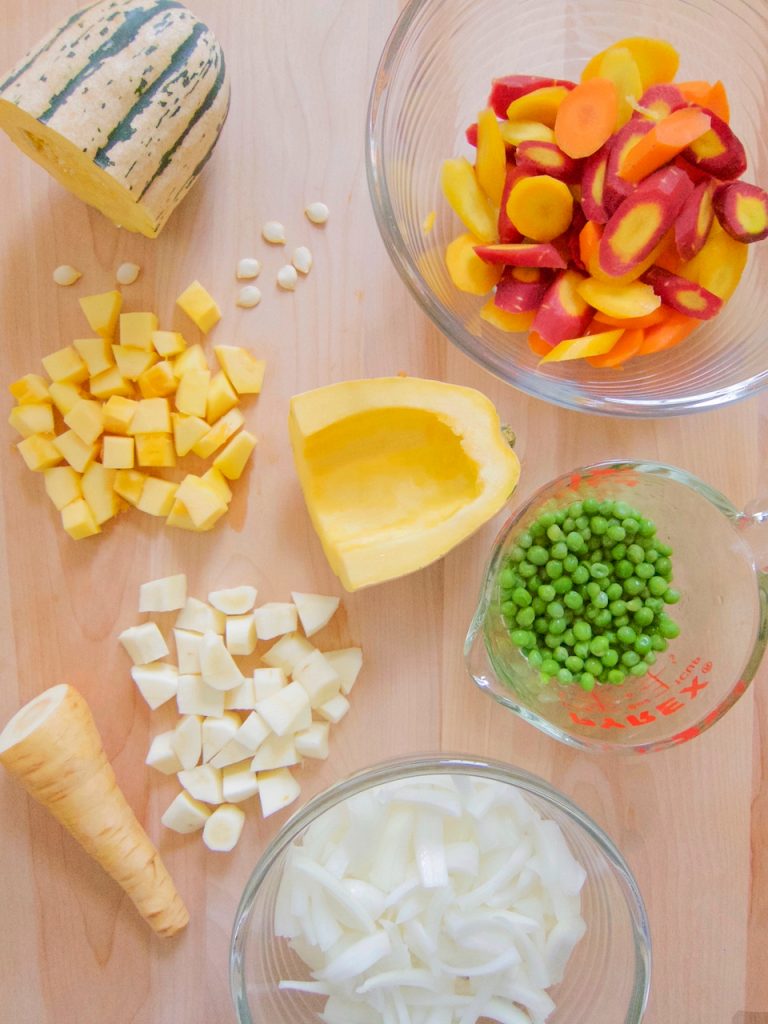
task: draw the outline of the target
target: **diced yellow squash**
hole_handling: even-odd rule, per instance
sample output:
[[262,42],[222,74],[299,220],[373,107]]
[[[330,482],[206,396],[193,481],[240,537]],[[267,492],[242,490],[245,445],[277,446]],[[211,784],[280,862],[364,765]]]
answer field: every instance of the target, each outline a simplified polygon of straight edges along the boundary
[[139,433],[135,435],[135,443],[136,461],[139,466],[160,468],[167,467],[172,467],[176,465],[176,457],[172,438],[169,434],[151,432],[149,433]]
[[201,478],[192,474],[188,474],[179,486],[176,496],[178,501],[182,503],[195,527],[199,529],[211,526],[227,511],[227,504],[216,492],[213,487],[201,480]]
[[66,461],[79,473],[83,473],[95,458],[98,448],[97,444],[89,444],[82,440],[74,430],[71,429],[53,439],[53,444]]
[[27,374],[9,385],[9,390],[19,405],[49,401],[48,384],[43,377],[37,374]]
[[33,434],[52,434],[54,430],[53,406],[47,402],[31,403],[16,406],[12,409],[8,419],[9,424],[23,437],[28,437]]
[[100,337],[95,338],[77,339],[73,341],[73,346],[83,360],[87,365],[89,376],[94,377],[107,370],[114,365],[110,344],[107,339]]
[[52,436],[40,434],[34,434],[18,443],[17,448],[29,469],[36,471],[44,471],[59,464],[63,458],[62,453],[54,446]]
[[104,400],[108,399],[113,396],[121,396],[129,399],[134,393],[134,388],[130,381],[123,377],[117,366],[114,365],[101,373],[90,378],[89,389],[92,396]]
[[120,346],[154,352],[153,337],[154,332],[158,330],[158,323],[157,316],[150,312],[133,312],[120,314]]
[[78,384],[88,380],[88,368],[75,349],[71,346],[67,346],[42,358],[43,367],[52,381]]
[[144,488],[146,481],[150,478],[145,474],[133,469],[124,469],[122,470],[117,470],[113,486],[116,493],[132,506],[137,506]]
[[256,437],[246,430],[242,430],[231,439],[214,460],[213,465],[227,478],[231,480],[239,479],[257,443]]
[[242,347],[230,346],[214,346],[214,352],[220,365],[235,390],[239,394],[259,394],[262,388],[265,370],[265,361],[257,359],[252,353]]
[[194,281],[182,293],[175,302],[193,321],[203,333],[208,333],[211,329],[221,318],[220,308],[208,292],[198,281]]
[[134,400],[120,396],[111,396],[104,405],[104,431],[111,434],[127,434],[132,420],[138,407],[138,402]]
[[93,444],[103,432],[104,426],[103,406],[100,402],[81,398],[64,417],[64,422],[69,427],[87,444]]
[[174,374],[172,362],[166,360],[162,360],[143,372],[137,380],[142,396],[146,398],[159,397],[164,397],[174,394],[178,386],[178,381]]
[[245,419],[239,409],[235,408],[231,410],[218,420],[210,429],[193,447],[193,452],[201,458],[207,458],[211,455],[242,427]]
[[152,333],[152,343],[157,353],[164,359],[175,356],[181,353],[186,349],[187,345],[186,341],[180,332],[166,331],[159,330]]
[[104,436],[102,444],[102,462],[105,467],[116,469],[131,469],[135,465],[134,437],[116,436]]
[[48,393],[52,402],[62,416],[67,414],[82,396],[81,391],[76,385],[64,382],[53,382],[48,389]]
[[174,443],[176,454],[180,457],[187,455],[193,447],[210,429],[210,425],[204,420],[198,417],[184,415],[173,411],[172,416]]
[[201,475],[200,479],[210,487],[211,487],[221,500],[228,504],[232,498],[232,492],[225,478],[218,468],[210,467],[205,473]]
[[114,337],[122,304],[122,295],[118,290],[84,297],[79,299],[80,306],[92,330],[103,338],[110,339]]
[[181,377],[175,397],[175,404],[178,411],[190,415],[205,417],[207,409],[207,399],[211,375],[209,369],[191,369]]
[[147,476],[141,496],[136,507],[141,511],[154,516],[167,517],[171,512],[178,487],[176,483],[155,477]]
[[175,500],[167,519],[165,525],[195,532],[204,532],[213,528],[214,523],[206,527],[196,527],[184,505],[179,500]]
[[100,525],[117,515],[118,507],[118,498],[114,490],[116,470],[94,462],[87,468],[82,477],[81,482],[83,497],[90,509],[96,523]]
[[68,534],[75,539],[81,539],[98,534],[100,529],[89,506],[84,499],[80,498],[70,503],[61,510],[62,525]]
[[44,479],[46,492],[54,505],[59,511],[72,502],[82,497],[81,482],[81,476],[69,466],[57,466],[44,471]]
[[153,349],[148,351],[119,345],[113,345],[112,350],[120,375],[130,380],[136,380],[159,359]]
[[212,424],[227,412],[238,404],[238,398],[223,370],[212,375],[208,391],[206,412],[205,417],[209,424]]
[[128,432],[132,434],[171,433],[170,408],[167,398],[149,398],[139,400],[134,416],[130,424]]
[[194,369],[201,370],[207,370],[208,366],[205,354],[200,344],[194,344],[181,353],[174,361],[174,374],[179,379],[189,371]]

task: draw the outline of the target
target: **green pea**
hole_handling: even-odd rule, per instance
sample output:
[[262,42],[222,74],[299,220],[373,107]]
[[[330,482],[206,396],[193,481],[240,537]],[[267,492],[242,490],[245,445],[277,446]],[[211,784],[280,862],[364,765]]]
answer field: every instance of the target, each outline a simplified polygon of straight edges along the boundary
[[500,574],[499,581],[502,588],[510,589],[514,586],[516,574],[509,568],[505,568]]
[[531,547],[533,543],[533,539],[529,531],[525,531],[519,535],[517,539],[517,544],[522,548],[527,549]]
[[609,649],[601,658],[602,663],[604,666],[609,668],[617,665],[619,658],[618,652],[613,649]]
[[554,655],[555,660],[561,664],[564,664],[570,652],[564,646],[560,645],[554,649],[553,657]]
[[679,602],[681,596],[679,591],[674,588],[668,588],[663,596],[663,599],[666,604],[675,604]]
[[636,566],[635,573],[639,579],[647,581],[651,579],[654,575],[655,571],[654,567],[651,563],[644,561]]
[[560,645],[560,637],[559,637],[548,632],[544,638],[544,643],[546,647],[553,651]]
[[640,520],[639,527],[639,532],[642,537],[647,538],[653,537],[656,532],[656,527],[654,523],[647,519],[644,518]]
[[589,518],[583,514],[575,519],[575,524],[577,529],[583,533],[589,526]]
[[640,660],[640,656],[632,650],[624,652],[621,656],[621,660],[622,664],[628,667],[631,667],[638,664]]
[[639,595],[644,587],[644,582],[634,576],[631,576],[626,579],[623,585],[624,593],[632,597]]
[[627,611],[633,614],[640,610],[644,606],[641,597],[634,597],[626,602],[627,606]]
[[599,584],[595,581],[591,581],[587,583],[585,589],[587,594],[590,598],[594,598],[601,592],[601,588]]
[[610,525],[606,531],[606,536],[611,542],[618,543],[623,541],[626,537],[626,530],[620,525],[617,523],[613,525]]
[[577,681],[582,689],[588,692],[593,690],[596,682],[595,677],[592,673],[586,672],[582,672],[579,676]]
[[542,615],[546,608],[546,604],[538,595],[533,598],[531,607],[533,608],[535,615]]
[[625,679],[625,674],[622,670],[614,668],[610,670],[607,675],[607,679],[610,684],[619,685],[623,683]]
[[547,537],[553,542],[561,541],[564,535],[560,526],[555,523],[546,530]]
[[648,588],[651,595],[655,597],[662,597],[668,588],[668,581],[662,577],[654,574],[648,581]]
[[567,667],[563,667],[558,670],[557,677],[558,681],[563,684],[568,684],[573,682],[573,674]]
[[596,608],[590,604],[583,611],[583,615],[586,620],[590,623],[594,623],[596,618],[600,614],[600,610]]
[[567,513],[562,523],[560,524],[563,531],[566,534],[574,529],[574,522],[573,517],[568,514]]
[[666,544],[661,542],[657,539],[655,545],[660,555],[664,557],[669,557],[673,555],[673,550],[670,546]]
[[605,534],[608,528],[608,524],[605,518],[601,515],[594,515],[590,520],[590,528],[592,531],[593,535],[601,536]]
[[549,633],[552,635],[560,636],[567,630],[567,624],[565,618],[554,618],[550,619],[549,628]]
[[587,641],[591,639],[592,635],[592,629],[588,622],[581,620],[579,620],[574,623],[573,628],[574,635],[578,641]]
[[546,564],[545,568],[546,574],[552,580],[559,578],[563,573],[563,566],[561,561],[550,559]]
[[634,622],[640,627],[649,626],[653,621],[654,617],[654,613],[652,609],[646,606],[643,606],[634,613]]
[[634,543],[629,545],[627,552],[627,559],[634,564],[638,564],[644,560],[644,551],[641,545]]
[[568,546],[562,541],[561,541],[554,544],[550,550],[550,555],[551,557],[560,561],[564,560],[568,553]]
[[577,568],[580,563],[576,555],[572,554],[567,554],[563,560],[563,564],[565,572],[570,574]]
[[550,677],[555,675],[559,669],[559,665],[557,661],[550,657],[545,657],[541,665],[541,672]]
[[550,510],[540,515],[538,521],[541,526],[545,530],[556,523],[556,516],[554,511]]
[[571,517],[577,518],[583,514],[583,505],[581,501],[573,501],[568,507],[568,512]]
[[571,578],[564,575],[553,581],[553,586],[557,595],[562,596],[569,592],[573,586],[573,582]]
[[600,561],[592,562],[590,569],[591,576],[596,580],[602,580],[607,578],[610,573],[609,567],[604,563]]
[[532,606],[519,611],[516,617],[517,625],[524,628],[529,628],[533,625],[535,618],[535,612]]
[[527,551],[527,558],[530,563],[537,566],[541,566],[545,564],[549,557],[547,549],[540,545],[534,545]]
[[666,556],[661,556],[656,559],[655,565],[656,573],[666,579],[670,579],[672,568],[672,564],[670,559]]
[[639,634],[634,644],[634,650],[642,657],[646,656],[652,649],[652,642],[651,637],[647,634]]
[[635,666],[630,667],[629,672],[630,675],[636,677],[640,677],[646,674],[648,667],[644,660],[640,660]]
[[652,650],[643,656],[646,663],[649,667],[656,663],[657,657],[655,652]]
[[541,668],[544,659],[542,653],[537,649],[530,651],[527,657],[530,665],[534,668]]
[[553,619],[561,618],[566,614],[563,606],[559,601],[553,601],[548,604],[546,610],[548,615]]
[[563,603],[570,609],[574,611],[579,611],[583,606],[584,602],[582,597],[577,591],[571,590],[563,596]]
[[606,653],[609,645],[607,639],[602,636],[595,636],[590,642],[590,649],[591,653],[598,657],[599,657]]
[[530,634],[527,630],[521,629],[513,629],[510,634],[512,641],[519,647],[532,646],[529,642],[530,638]]
[[625,626],[630,624],[629,616],[625,614],[617,617],[615,615],[613,619],[613,624],[616,629],[622,626]]
[[660,597],[648,597],[645,602],[645,606],[649,609],[656,615],[661,613],[664,609],[664,600]]
[[620,559],[614,568],[614,573],[618,579],[627,579],[633,576],[634,569],[633,565],[628,559]]
[[611,613],[614,618],[623,616],[626,614],[627,608],[626,602],[622,600],[612,600],[608,606]]
[[522,561],[518,567],[518,572],[521,577],[525,579],[535,576],[537,572],[536,566],[527,561]]
[[621,598],[623,593],[623,589],[620,583],[614,581],[605,588],[610,601],[614,601]]
[[576,656],[581,658],[584,660],[589,657],[589,644],[585,641],[576,641],[574,644],[573,651]]
[[502,603],[501,608],[502,614],[506,616],[515,616],[518,609],[514,602],[510,601],[506,601]]
[[679,636],[680,630],[679,626],[671,619],[665,617],[661,619],[659,626],[659,631],[662,637],[666,639],[673,639]]
[[646,548],[645,555],[645,559],[647,562],[656,563],[659,557],[659,554],[656,548],[652,546]]
[[512,595],[513,602],[520,607],[528,607],[532,601],[532,597],[528,590],[521,587],[515,589]]
[[630,626],[622,626],[617,631],[617,638],[619,642],[627,646],[633,645],[637,638],[636,631]]
[[572,572],[572,579],[575,585],[584,585],[589,579],[589,572],[586,566],[580,565]]
[[639,525],[636,519],[630,516],[622,519],[621,524],[624,528],[628,536],[632,536],[636,535],[639,529]]
[[610,555],[614,562],[617,562],[625,558],[627,547],[625,543],[619,543],[610,548]]
[[549,621],[546,617],[542,616],[541,617],[537,617],[534,623],[534,630],[541,635],[546,634],[548,630]]
[[529,531],[534,539],[538,539],[545,535],[545,530],[539,519],[529,526]]
[[565,541],[569,549],[573,552],[579,552],[583,550],[585,546],[584,539],[581,534],[575,530],[571,530],[566,536]]
[[588,525],[585,528],[581,530],[582,536],[586,544],[590,543],[592,539],[592,532]]
[[538,586],[537,595],[544,602],[548,603],[554,599],[556,595],[553,586],[549,583],[544,583]]
[[669,642],[662,636],[657,634],[652,636],[652,648],[654,652],[660,653],[666,651]]
[[618,518],[623,520],[623,519],[631,517],[635,514],[633,509],[630,505],[618,499],[614,504],[614,515]]
[[575,639],[572,629],[568,628],[562,635],[562,643],[570,648],[574,647]]
[[598,611],[594,621],[596,626],[601,629],[606,629],[612,623],[612,616],[606,607]]
[[607,609],[609,602],[607,594],[601,590],[590,600],[592,604],[599,609]]
[[588,498],[583,501],[583,511],[586,516],[594,516],[599,510],[599,502],[593,498]]
[[580,657],[572,655],[566,659],[565,666],[568,669],[573,673],[577,673],[582,671],[584,663]]
[[603,668],[602,662],[594,657],[585,658],[585,670],[596,676],[599,675]]

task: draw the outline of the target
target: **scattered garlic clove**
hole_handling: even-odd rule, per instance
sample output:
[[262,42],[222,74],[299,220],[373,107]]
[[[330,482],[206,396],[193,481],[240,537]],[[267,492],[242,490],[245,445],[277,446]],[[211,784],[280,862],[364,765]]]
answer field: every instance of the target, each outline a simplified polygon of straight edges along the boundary
[[247,285],[240,289],[237,300],[236,305],[241,308],[252,308],[259,304],[261,300],[261,291],[256,285]]
[[241,835],[245,819],[244,811],[233,805],[225,804],[218,807],[205,822],[203,829],[203,841],[210,850],[217,852],[230,852],[237,843]]
[[298,275],[295,267],[290,264],[286,264],[279,269],[277,273],[277,284],[281,289],[291,291],[295,290],[298,280]]
[[292,262],[297,271],[305,275],[309,273],[313,264],[313,260],[311,252],[307,246],[300,246],[295,249],[292,256]]
[[309,204],[305,210],[305,214],[310,221],[317,225],[321,225],[327,222],[329,215],[329,210],[327,205],[322,202],[316,201]]
[[273,220],[265,223],[262,228],[262,236],[269,244],[285,244],[286,240],[285,228],[282,223]]
[[261,270],[261,264],[259,260],[255,258],[243,258],[238,263],[236,275],[238,279],[245,280],[256,278],[259,274]]
[[71,266],[67,265],[59,265],[53,272],[52,276],[54,281],[57,285],[66,287],[74,284],[81,278],[82,274],[78,270]]
[[134,283],[137,279],[141,270],[140,266],[134,263],[127,262],[120,265],[116,272],[116,279],[119,284],[124,285],[129,285]]

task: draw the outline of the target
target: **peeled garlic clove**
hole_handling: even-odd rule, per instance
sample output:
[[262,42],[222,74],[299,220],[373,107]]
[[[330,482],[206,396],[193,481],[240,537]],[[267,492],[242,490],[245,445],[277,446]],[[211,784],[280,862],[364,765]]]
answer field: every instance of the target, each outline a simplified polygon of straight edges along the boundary
[[59,265],[53,272],[53,279],[56,284],[62,286],[69,286],[74,284],[82,275],[78,270],[71,266],[67,265]]
[[244,258],[239,261],[237,268],[237,279],[252,279],[257,277],[261,270],[261,264],[259,260],[255,258]]
[[286,240],[285,228],[283,224],[277,221],[267,221],[262,228],[262,235],[265,240],[271,244],[285,244]]
[[134,263],[127,262],[120,265],[116,272],[116,279],[119,284],[124,285],[129,285],[135,282],[139,275],[141,267]]
[[296,268],[290,264],[286,264],[278,270],[277,277],[277,284],[281,289],[291,291],[295,290],[298,280],[298,276]]
[[315,224],[320,225],[324,224],[328,220],[329,214],[328,206],[322,202],[316,201],[309,204],[305,210],[305,214],[310,221]]
[[300,246],[295,249],[293,253],[292,260],[293,266],[301,273],[305,275],[308,274],[313,264],[313,260],[311,252],[307,246]]
[[261,293],[259,288],[254,285],[248,285],[241,288],[238,297],[236,304],[242,308],[251,308],[259,304],[261,300]]

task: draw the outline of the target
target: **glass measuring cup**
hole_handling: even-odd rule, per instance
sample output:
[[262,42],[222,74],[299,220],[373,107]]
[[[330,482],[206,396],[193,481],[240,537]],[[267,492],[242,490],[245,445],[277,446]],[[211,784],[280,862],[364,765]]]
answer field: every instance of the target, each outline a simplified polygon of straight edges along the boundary
[[[762,567],[768,564],[768,551],[758,549],[768,543],[768,512],[750,514],[737,510],[727,498],[683,470],[662,464],[639,462],[607,462],[575,470],[542,487],[507,521],[496,541],[486,572],[478,605],[465,642],[465,661],[476,684],[494,699],[552,737],[578,749],[646,753],[685,742],[712,726],[744,693],[759,666],[768,638],[768,576]],[[544,680],[512,641],[502,617],[498,576],[517,537],[543,513],[589,497],[624,501],[655,522],[658,536],[673,549],[674,584],[682,599],[668,611],[680,627],[680,632],[642,678],[628,677],[622,685],[598,685],[589,693],[577,685]]]

